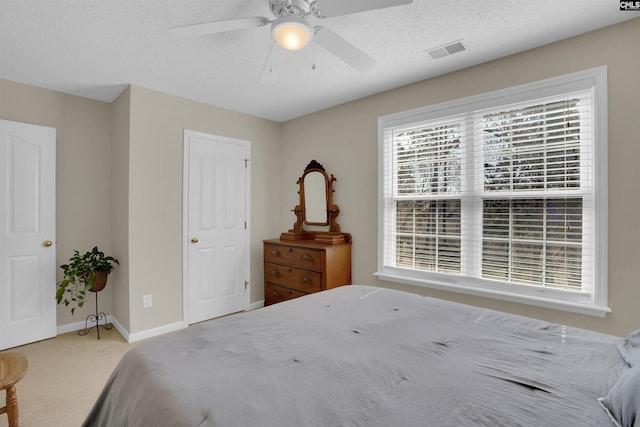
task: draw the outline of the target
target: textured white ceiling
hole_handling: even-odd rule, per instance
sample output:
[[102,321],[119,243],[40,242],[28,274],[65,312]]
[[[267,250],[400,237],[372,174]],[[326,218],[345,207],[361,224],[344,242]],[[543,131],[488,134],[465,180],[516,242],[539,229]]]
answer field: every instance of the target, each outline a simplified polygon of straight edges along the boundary
[[[321,48],[311,44],[301,51],[289,53],[288,63],[276,85],[260,85],[259,80],[271,47],[270,26],[179,40],[167,32],[169,27],[218,20],[257,16],[272,17],[266,0],[0,0],[0,78],[20,82],[99,100],[113,101],[129,83],[276,121],[284,121],[352,100],[549,43],[640,16],[640,12],[619,11],[619,0],[415,0],[408,5],[324,19],[310,18],[312,25],[321,24],[338,34],[377,60],[377,67],[365,74],[360,74]],[[461,39],[469,50],[433,61],[425,50]]]

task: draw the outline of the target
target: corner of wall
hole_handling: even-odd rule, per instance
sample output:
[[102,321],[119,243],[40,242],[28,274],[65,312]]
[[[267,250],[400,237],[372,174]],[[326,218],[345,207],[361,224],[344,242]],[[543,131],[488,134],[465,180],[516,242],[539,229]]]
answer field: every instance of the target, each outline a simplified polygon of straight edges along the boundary
[[129,165],[131,90],[130,85],[112,102],[112,146],[111,150],[112,162],[111,174],[112,178],[111,208],[112,250],[114,254],[120,261],[118,268],[112,273],[113,289],[113,309],[114,317],[118,319],[118,329],[121,334],[130,330],[129,247]]

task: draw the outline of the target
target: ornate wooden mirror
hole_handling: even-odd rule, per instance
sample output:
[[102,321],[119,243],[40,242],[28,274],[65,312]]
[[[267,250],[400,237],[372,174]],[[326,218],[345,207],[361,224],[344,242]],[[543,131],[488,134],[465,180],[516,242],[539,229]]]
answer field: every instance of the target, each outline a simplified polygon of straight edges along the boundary
[[[281,234],[281,240],[307,240],[311,239],[329,243],[343,243],[345,239],[336,220],[340,211],[338,206],[333,203],[333,184],[336,180],[332,173],[329,177],[322,165],[313,159],[306,167],[302,176],[298,179],[299,191],[299,203],[293,210],[296,216],[296,221],[290,230]],[[305,229],[305,225],[315,227],[328,226],[328,231]]]

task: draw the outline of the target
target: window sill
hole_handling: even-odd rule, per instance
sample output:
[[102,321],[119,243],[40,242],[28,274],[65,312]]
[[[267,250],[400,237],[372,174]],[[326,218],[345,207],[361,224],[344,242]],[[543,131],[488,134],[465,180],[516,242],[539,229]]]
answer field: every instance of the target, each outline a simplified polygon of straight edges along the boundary
[[543,296],[519,294],[489,289],[484,289],[457,283],[447,283],[404,276],[382,272],[377,272],[373,274],[380,280],[406,284],[453,292],[461,293],[530,305],[559,310],[593,316],[599,317],[603,317],[612,311],[609,307],[580,302],[564,301],[548,298]]

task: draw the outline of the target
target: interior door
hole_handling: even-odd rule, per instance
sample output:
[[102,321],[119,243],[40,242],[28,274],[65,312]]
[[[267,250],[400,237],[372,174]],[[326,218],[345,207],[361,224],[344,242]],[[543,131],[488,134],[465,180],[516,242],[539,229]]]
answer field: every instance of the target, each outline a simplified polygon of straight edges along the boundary
[[187,255],[185,285],[187,305],[185,319],[191,324],[243,310],[246,306],[247,285],[249,274],[249,244],[247,224],[248,200],[247,178],[248,174],[249,142],[185,130],[185,175],[186,213],[185,242]]
[[56,336],[56,310],[55,291],[56,287],[55,216],[55,168],[56,132],[53,128],[0,120],[0,343],[0,350]]

